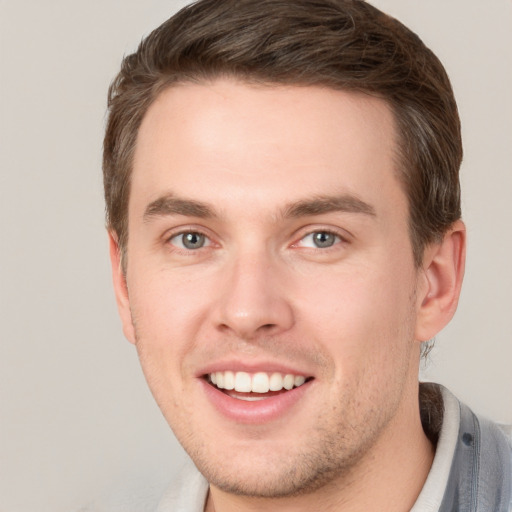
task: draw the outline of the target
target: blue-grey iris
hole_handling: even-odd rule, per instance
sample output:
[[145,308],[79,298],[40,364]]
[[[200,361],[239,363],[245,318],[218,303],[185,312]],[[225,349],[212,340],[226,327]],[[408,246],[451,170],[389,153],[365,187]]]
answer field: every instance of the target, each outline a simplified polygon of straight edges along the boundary
[[205,236],[199,233],[193,232],[189,232],[191,233],[186,233],[182,235],[182,242],[184,247],[188,249],[198,249],[204,246],[205,242]]
[[319,248],[325,248],[330,247],[334,244],[337,236],[332,233],[321,231],[322,232],[317,232],[313,234],[313,241],[315,245]]

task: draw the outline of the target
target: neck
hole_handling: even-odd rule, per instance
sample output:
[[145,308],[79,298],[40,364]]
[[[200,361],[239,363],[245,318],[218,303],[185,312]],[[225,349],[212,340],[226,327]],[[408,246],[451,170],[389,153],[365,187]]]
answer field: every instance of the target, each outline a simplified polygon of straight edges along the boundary
[[304,512],[313,510],[353,512],[359,512],[377,510],[381,512],[407,512],[412,508],[423,486],[433,461],[434,449],[424,433],[421,423],[418,404],[418,388],[417,383],[409,396],[405,396],[400,411],[383,432],[373,447],[350,472],[344,473],[321,488],[308,494],[283,498],[256,498],[244,496],[233,496],[211,485],[205,512],[269,512],[273,511],[286,512]]

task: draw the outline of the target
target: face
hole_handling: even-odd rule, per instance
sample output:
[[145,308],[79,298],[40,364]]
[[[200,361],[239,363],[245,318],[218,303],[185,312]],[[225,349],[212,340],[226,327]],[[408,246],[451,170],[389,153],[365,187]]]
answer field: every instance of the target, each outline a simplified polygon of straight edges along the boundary
[[418,306],[418,278],[409,237],[407,199],[396,177],[394,121],[388,105],[378,98],[315,87],[255,86],[227,80],[176,86],[162,93],[147,113],[140,129],[134,162],[129,209],[129,239],[127,249],[126,287],[119,292],[125,334],[136,344],[142,367],[155,399],[181,443],[213,486],[230,492],[259,496],[283,496],[314,489],[370,460],[382,441],[407,423],[411,408],[417,407],[411,391],[417,383],[418,343],[414,340]]

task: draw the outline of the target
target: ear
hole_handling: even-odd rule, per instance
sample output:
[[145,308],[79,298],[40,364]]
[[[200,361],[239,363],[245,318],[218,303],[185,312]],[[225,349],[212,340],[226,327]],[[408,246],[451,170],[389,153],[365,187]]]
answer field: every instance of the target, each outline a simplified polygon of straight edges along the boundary
[[126,281],[126,277],[123,270],[121,262],[121,251],[115,234],[109,231],[109,247],[113,282],[117,305],[122,324],[124,335],[131,343],[135,344],[135,334],[129,302],[128,290]]
[[441,242],[428,246],[425,250],[422,270],[424,285],[419,287],[422,293],[418,297],[418,311],[416,329],[416,340],[425,341],[432,339],[440,330],[446,326],[453,316],[457,307],[464,274],[466,246],[466,231],[464,223],[459,220],[454,223]]

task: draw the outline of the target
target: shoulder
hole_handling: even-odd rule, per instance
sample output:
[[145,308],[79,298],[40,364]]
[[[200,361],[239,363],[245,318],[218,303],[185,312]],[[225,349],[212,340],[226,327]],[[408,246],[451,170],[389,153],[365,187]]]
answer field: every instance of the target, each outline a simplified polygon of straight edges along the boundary
[[143,475],[137,474],[126,478],[118,484],[108,488],[106,492],[84,507],[80,508],[77,512],[203,512],[204,504],[208,490],[208,484],[190,460],[187,458],[170,485],[168,471],[149,472]]
[[155,512],[162,494],[165,490],[168,482],[164,482],[160,475],[147,475],[143,477],[138,476],[128,477],[121,482],[107,488],[103,493],[98,496],[92,501],[78,510],[77,512]]
[[193,464],[191,460],[188,460],[183,467],[175,481],[167,488],[158,505],[156,512],[203,512],[206,499],[209,487],[206,480]]
[[[460,415],[460,422],[458,435],[446,497],[451,495],[450,502],[458,502],[461,510],[509,512],[512,498],[512,457],[511,426],[501,426],[475,413],[467,406],[459,401]],[[443,391],[443,397],[447,392]]]
[[498,424],[497,425],[500,429],[505,435],[511,445],[512,445],[512,425]]

